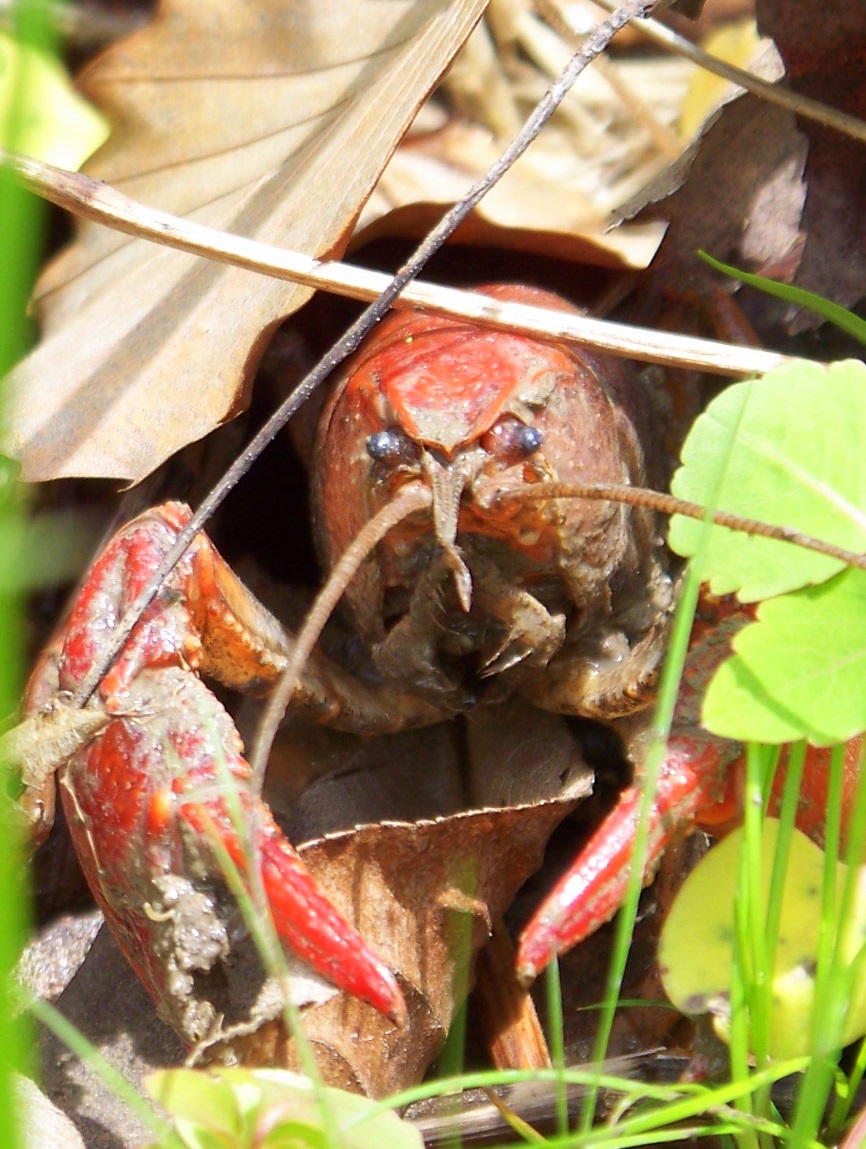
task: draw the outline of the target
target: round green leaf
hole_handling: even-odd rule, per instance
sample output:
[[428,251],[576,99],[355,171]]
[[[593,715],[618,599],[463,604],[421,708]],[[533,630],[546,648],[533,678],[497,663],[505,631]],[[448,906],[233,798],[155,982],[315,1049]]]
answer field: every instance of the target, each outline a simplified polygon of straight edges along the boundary
[[[862,449],[866,427],[866,365],[856,360],[826,366],[802,361],[786,365],[761,379],[732,385],[714,400],[695,424],[682,450],[683,465],[674,477],[671,489],[676,496],[776,525],[786,526],[857,552],[866,551],[866,452]],[[742,601],[755,601],[825,581],[839,571],[844,564],[787,543],[758,538],[674,516],[671,524],[670,546],[687,558],[697,554],[708,536],[702,572],[716,594],[736,592]]]
[[332,1144],[321,1106],[327,1106],[331,1124],[338,1131],[342,1149],[423,1149],[423,1139],[418,1129],[388,1110],[366,1119],[366,1114],[377,1107],[377,1101],[331,1087],[314,1091],[309,1078],[284,1070],[221,1069],[212,1071],[184,1070],[158,1071],[144,1082],[149,1093],[168,1110],[185,1145],[193,1149],[280,1149],[295,1149],[301,1145],[316,1149]]
[[757,610],[758,621],[743,628],[733,640],[734,655],[718,670],[707,691],[702,712],[702,723],[713,732],[733,739],[774,743],[806,739],[815,745],[828,745],[847,741],[866,727],[866,572],[851,567],[821,586],[811,587],[762,603]]
[[[734,901],[737,894],[744,832],[738,829],[716,845],[690,874],[676,898],[663,929],[659,947],[660,970],[666,992],[678,1009],[687,1014],[712,1013],[717,1031],[725,1041],[729,1035],[735,930]],[[778,944],[772,963],[769,1052],[776,1059],[799,1057],[810,1051],[815,984],[814,976],[821,926],[821,894],[825,856],[805,835],[795,830],[784,886]],[[866,899],[861,898],[852,916],[857,920],[841,936],[838,962],[851,973],[863,940]],[[861,978],[850,1000],[841,1042],[847,1044],[866,1033],[866,985]],[[766,916],[772,867],[778,835],[778,821],[767,819],[763,828],[761,856],[765,861],[762,873],[762,912]],[[846,866],[838,865],[837,881],[840,894],[846,875]]]

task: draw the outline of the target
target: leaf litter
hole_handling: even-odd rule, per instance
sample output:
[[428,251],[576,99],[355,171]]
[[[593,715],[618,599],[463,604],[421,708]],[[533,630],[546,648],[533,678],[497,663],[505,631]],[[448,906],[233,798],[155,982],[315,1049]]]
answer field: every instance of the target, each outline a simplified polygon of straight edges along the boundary
[[[342,252],[361,204],[418,108],[483,9],[483,0],[374,0],[327,10],[260,0],[225,0],[205,6],[165,0],[152,24],[100,56],[82,77],[83,89],[102,106],[114,126],[113,136],[87,167],[87,173],[141,199],[197,221],[314,255]],[[5,450],[22,459],[24,478],[35,480],[78,474],[135,480],[240,409],[262,350],[275,325],[309,298],[310,290],[206,262],[82,222],[75,242],[48,269],[37,287],[36,303],[44,339],[12,375],[7,394]]]

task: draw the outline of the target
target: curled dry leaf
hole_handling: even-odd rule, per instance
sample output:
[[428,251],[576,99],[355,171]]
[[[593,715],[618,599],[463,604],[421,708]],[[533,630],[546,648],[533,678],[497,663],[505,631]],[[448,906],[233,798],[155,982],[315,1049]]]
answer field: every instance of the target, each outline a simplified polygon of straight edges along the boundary
[[[548,126],[527,154],[492,188],[455,235],[459,243],[524,250],[585,264],[624,270],[645,268],[658,248],[664,229],[659,223],[634,223],[608,232],[609,214],[582,192],[577,179],[581,156],[572,151],[567,134]],[[395,151],[359,221],[359,243],[385,235],[421,235],[438,221],[444,206],[454,204],[498,158],[502,146],[478,125],[455,121],[419,139],[409,139]]]
[[[465,724],[469,763],[463,762],[457,723],[349,744],[347,766],[313,784],[294,807],[293,837],[321,826],[332,831],[300,848],[304,860],[330,899],[352,921],[398,975],[409,1007],[409,1021],[403,1029],[358,1000],[341,993],[304,1010],[304,1025],[327,1083],[382,1096],[418,1080],[438,1051],[471,983],[474,958],[489,937],[492,922],[507,910],[519,888],[540,865],[550,834],[592,786],[578,743],[564,719],[512,702],[508,707],[479,712]],[[198,1051],[205,1060],[239,1055],[245,1062],[299,1067],[282,1020],[260,1014],[251,1034],[235,1033]],[[290,727],[293,756],[303,736],[302,723],[295,719]],[[414,819],[350,827],[384,811],[384,818]],[[424,769],[419,772],[421,742],[424,746]]]
[[[863,144],[825,126],[804,120],[798,124],[810,144],[805,172],[806,196],[801,223],[802,246],[794,275],[783,278],[849,307],[863,299],[866,280],[866,202],[866,149]],[[866,9],[840,0],[805,3],[788,0],[758,0],[756,10],[760,31],[775,38],[793,91],[863,119],[866,114],[866,77],[862,66],[866,48]],[[796,327],[817,326],[816,317],[801,316]]]
[[[423,100],[484,9],[484,0],[364,0],[346,7],[266,0],[224,0],[206,5],[164,0],[153,23],[102,55],[83,77],[84,88],[113,121],[113,136],[86,171],[146,203],[224,230],[315,255],[338,254],[380,171]],[[85,223],[76,240],[48,269],[38,287],[38,309],[44,325],[44,341],[16,370],[7,393],[5,450],[21,459],[28,480],[87,475],[140,479],[181,446],[200,438],[244,404],[246,388],[270,330],[308,298],[310,291],[169,250]]]
[[805,194],[802,178],[806,147],[790,112],[762,102],[758,97],[747,95],[725,105],[703,133],[688,158],[687,177],[683,183],[683,166],[676,171],[676,190],[640,213],[640,218],[664,219],[670,224],[652,266],[640,287],[642,306],[636,315],[640,322],[657,322],[662,309],[689,292],[706,293],[718,276],[695,256],[701,248],[738,266],[764,266],[785,260],[797,243],[799,222]]

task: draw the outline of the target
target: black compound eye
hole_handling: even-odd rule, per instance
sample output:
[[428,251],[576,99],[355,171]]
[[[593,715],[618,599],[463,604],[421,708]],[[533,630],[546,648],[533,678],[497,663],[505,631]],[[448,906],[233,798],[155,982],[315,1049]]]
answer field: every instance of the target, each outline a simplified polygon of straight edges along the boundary
[[540,429],[526,424],[513,416],[504,416],[481,438],[481,444],[484,449],[502,459],[518,461],[535,453],[540,447],[543,441],[543,434]]
[[390,428],[370,434],[366,441],[366,449],[368,454],[373,461],[396,465],[402,463],[409,463],[417,458],[418,451],[414,442],[400,428]]
[[543,441],[543,434],[541,430],[536,427],[521,424],[515,431],[514,436],[515,440],[515,444],[524,455],[528,456],[536,452],[540,447]]

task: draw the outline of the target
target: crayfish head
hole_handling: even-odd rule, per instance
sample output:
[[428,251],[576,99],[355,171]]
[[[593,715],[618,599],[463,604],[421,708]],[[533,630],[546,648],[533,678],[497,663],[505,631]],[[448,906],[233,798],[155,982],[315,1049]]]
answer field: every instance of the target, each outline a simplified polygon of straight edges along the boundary
[[[399,312],[386,319],[347,366],[320,423],[313,478],[319,546],[326,568],[332,571],[369,526],[414,489],[417,499],[375,539],[345,588],[344,599],[382,677],[450,698],[505,696],[545,670],[563,647],[602,639],[612,627],[640,639],[647,626],[630,624],[633,603],[643,602],[658,543],[653,517],[597,500],[552,496],[556,485],[594,482],[640,485],[646,473],[640,400],[625,368],[562,343],[419,312]],[[538,305],[557,310],[573,310],[563,299],[532,289],[502,284],[478,289],[492,318],[501,303]]]

